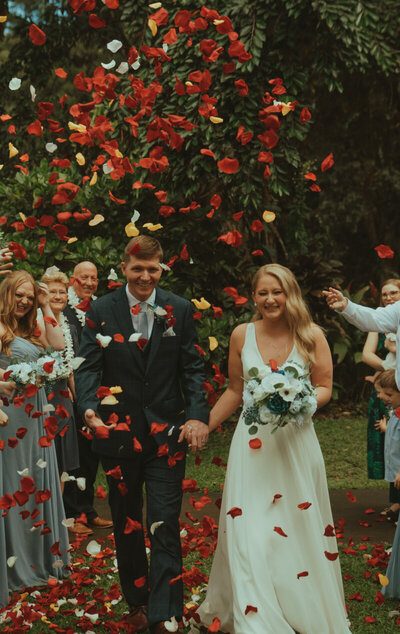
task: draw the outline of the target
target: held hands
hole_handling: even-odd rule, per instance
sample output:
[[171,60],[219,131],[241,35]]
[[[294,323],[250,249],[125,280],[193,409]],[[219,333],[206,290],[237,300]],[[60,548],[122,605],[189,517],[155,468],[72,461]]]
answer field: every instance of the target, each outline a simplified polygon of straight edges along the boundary
[[187,441],[192,453],[195,453],[199,450],[205,449],[209,433],[208,425],[198,420],[190,419],[185,424],[180,427],[181,432],[178,441],[179,443],[185,440]]
[[322,292],[326,299],[326,301],[329,307],[330,308],[337,311],[343,311],[346,307],[349,301],[344,296],[342,292],[335,288],[329,287],[328,291],[322,291]]
[[97,415],[95,411],[91,409],[85,410],[84,418],[87,425],[92,431],[96,433],[96,430],[100,427],[104,427],[109,430],[113,429],[117,425],[114,423],[104,423],[101,418]]

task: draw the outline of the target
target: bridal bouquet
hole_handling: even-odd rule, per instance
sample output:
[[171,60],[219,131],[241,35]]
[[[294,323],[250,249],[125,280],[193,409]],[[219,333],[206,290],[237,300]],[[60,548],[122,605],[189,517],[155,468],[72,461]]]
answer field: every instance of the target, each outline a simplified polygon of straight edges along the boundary
[[275,361],[271,360],[270,365],[266,365],[260,368],[254,367],[249,370],[250,379],[246,384],[243,394],[243,401],[244,405],[243,414],[245,424],[249,426],[249,434],[256,434],[258,430],[258,425],[272,424],[273,428],[271,433],[275,433],[278,428],[282,427],[288,423],[292,423],[300,426],[310,419],[316,408],[316,392],[309,379],[309,372],[305,372],[303,367],[295,362],[291,361],[284,364],[279,369]]
[[36,363],[15,360],[11,362],[4,374],[4,381],[12,381],[16,384],[18,392],[22,392],[29,385],[38,385],[40,382],[40,378],[37,370]]
[[44,383],[52,383],[60,379],[64,379],[68,378],[72,371],[70,365],[65,363],[62,353],[51,348],[47,348],[46,351],[39,356],[36,361],[36,368]]

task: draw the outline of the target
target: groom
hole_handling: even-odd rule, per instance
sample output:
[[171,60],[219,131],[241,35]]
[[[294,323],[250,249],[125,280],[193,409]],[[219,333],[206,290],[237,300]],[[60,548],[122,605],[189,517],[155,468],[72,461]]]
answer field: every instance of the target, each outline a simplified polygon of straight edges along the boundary
[[[87,424],[94,432],[93,448],[100,456],[107,475],[120,579],[123,593],[130,608],[128,623],[140,633],[149,627],[154,634],[168,632],[164,623],[174,617],[179,620],[183,613],[183,590],[181,580],[173,581],[182,571],[179,520],[185,464],[185,439],[194,451],[204,446],[208,436],[208,412],[203,389],[204,376],[203,365],[196,348],[197,338],[189,301],[157,287],[161,276],[163,252],[160,243],[150,236],[137,236],[127,244],[121,269],[128,283],[94,303],[87,314],[79,355],[85,359],[75,375],[78,404]],[[149,573],[142,524],[142,493],[143,483],[146,487],[147,527],[151,546],[151,558]]]

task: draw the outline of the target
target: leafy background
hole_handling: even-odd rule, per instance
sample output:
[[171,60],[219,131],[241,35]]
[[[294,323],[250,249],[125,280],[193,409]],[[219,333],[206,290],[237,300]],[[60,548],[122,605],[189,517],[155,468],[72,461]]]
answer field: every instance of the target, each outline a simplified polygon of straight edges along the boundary
[[[228,337],[235,324],[251,317],[251,302],[239,304],[222,289],[233,286],[241,297],[249,298],[251,277],[260,265],[274,260],[290,267],[296,273],[316,321],[325,327],[336,360],[336,397],[355,400],[363,394],[363,368],[359,358],[364,336],[327,311],[319,291],[331,283],[339,284],[358,300],[376,303],[376,289],[383,279],[398,272],[399,133],[399,18],[397,1],[253,0],[210,1],[205,6],[229,18],[251,58],[240,62],[229,55],[230,37],[210,19],[198,28],[203,3],[192,0],[162,2],[167,18],[143,0],[7,2],[0,0],[0,15],[9,15],[1,24],[0,57],[1,109],[1,125],[0,161],[1,165],[0,200],[5,239],[22,245],[28,255],[17,263],[31,270],[37,278],[50,263],[70,273],[76,261],[89,258],[98,264],[103,293],[111,267],[118,268],[127,227],[135,208],[141,213],[137,228],[144,233],[143,223],[163,224],[154,234],[163,244],[167,262],[178,256],[162,283],[191,299],[204,297],[211,305],[223,308],[222,316],[211,308],[199,311],[199,333],[211,379],[217,365],[225,373]],[[276,112],[279,142],[273,147],[265,147],[257,137],[267,129],[258,113],[267,107],[265,92],[286,103],[299,102],[286,116]],[[159,75],[140,47],[162,48],[165,35],[184,11],[190,12],[191,22],[177,33],[177,42],[170,44]],[[88,143],[79,142],[69,123],[95,125],[98,116],[110,129]],[[196,126],[193,130],[177,127],[148,136],[149,127],[159,117],[166,121],[169,115],[178,115]],[[116,67],[103,73],[119,78],[114,88],[91,84],[95,69],[115,58]],[[168,160],[168,167],[155,173],[139,164],[157,145]],[[75,197],[62,205],[51,204],[62,179],[79,187]],[[220,123],[213,123],[198,112],[202,94],[214,98]],[[210,71],[210,86],[192,94],[188,84],[190,73]],[[213,40],[224,50],[215,62],[204,61],[200,46],[203,40]],[[39,119],[39,103],[54,103],[54,111],[41,121],[41,135],[29,134],[26,128]],[[133,46],[140,52],[140,66],[121,75],[115,69],[128,58]],[[49,215],[75,241],[60,240],[52,228],[39,225],[43,215]],[[222,173],[215,163],[225,157],[238,159],[239,169],[231,174]],[[47,35],[44,45],[34,45],[28,33],[33,22]],[[380,260],[373,248],[381,243],[390,245],[396,253],[393,259]],[[165,204],[177,210],[166,218],[159,213],[162,203],[153,192],[167,192]],[[263,175],[266,164],[258,161],[259,151],[273,152],[269,179]],[[94,97],[97,105],[86,114],[77,115],[75,104],[90,102]],[[136,117],[148,98],[144,116],[139,115],[136,137],[125,118]],[[245,146],[236,138],[240,125],[254,136]],[[321,173],[321,161],[333,152],[334,167]],[[82,220],[56,215],[80,213],[89,209],[92,215]],[[312,171],[322,192],[309,190],[313,182],[303,177]],[[241,97],[234,82],[245,80],[249,94]],[[273,93],[275,78],[281,78],[287,92]],[[123,45],[114,55],[106,45],[117,38]],[[13,76],[23,80],[19,91],[8,89]],[[183,138],[180,150],[171,147],[175,131]],[[90,26],[93,13],[105,23],[100,29]],[[263,222],[264,210],[276,213],[275,222]],[[306,106],[312,118],[302,124],[299,115]],[[80,90],[75,76],[86,78],[88,90]],[[125,157],[134,171],[117,171]],[[216,337],[219,347],[210,351],[208,336]],[[105,218],[99,225],[88,225],[97,213]],[[149,25],[149,17],[160,22],[154,35]],[[136,182],[151,184],[156,189],[132,188]],[[115,171],[104,174],[101,156]],[[223,65],[235,62],[234,71],[226,75]],[[184,94],[176,94],[176,78],[182,83]],[[199,153],[203,147],[213,151],[215,158]],[[152,89],[157,83],[163,91],[151,97]],[[61,79],[54,72],[63,67],[67,76]],[[47,142],[58,146],[52,154],[46,150]],[[119,204],[110,199],[109,190],[125,204]],[[41,254],[38,249],[40,238],[47,239]],[[127,95],[141,103],[126,105]],[[19,153],[10,158],[10,142]],[[211,206],[217,194],[221,200],[219,207]],[[69,163],[51,164],[54,160],[68,159]],[[84,164],[77,162],[76,154],[83,154]],[[233,244],[217,238],[229,235]]]

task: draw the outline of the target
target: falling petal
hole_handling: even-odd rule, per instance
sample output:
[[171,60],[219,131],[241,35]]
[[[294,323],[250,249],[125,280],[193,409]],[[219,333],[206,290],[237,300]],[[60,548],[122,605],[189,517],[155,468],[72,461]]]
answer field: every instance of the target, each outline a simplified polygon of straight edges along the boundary
[[120,74],[125,74],[129,69],[129,64],[126,62],[121,62],[117,68],[116,67],[116,72],[118,72]]
[[272,211],[265,210],[262,215],[264,222],[269,223],[274,221],[276,217],[276,214]]
[[29,469],[27,468],[23,469],[25,470],[19,471],[17,469],[17,473],[21,476],[23,477],[24,476],[28,476],[29,474]]
[[125,231],[127,236],[130,237],[134,237],[138,235],[140,233],[134,223],[130,222],[125,227]]
[[96,338],[100,344],[102,348],[106,348],[111,342],[112,341],[112,337],[108,335],[101,335],[100,333],[96,333]]
[[36,465],[40,468],[42,469],[46,468],[47,464],[48,463],[41,458],[37,461]]
[[140,213],[139,211],[135,209],[132,215],[130,222],[135,224],[138,220],[140,217]]
[[7,564],[9,568],[12,568],[14,565],[17,559],[17,557],[15,556],[10,556],[7,560]]
[[107,44],[107,49],[111,51],[112,53],[116,53],[122,46],[122,42],[118,40],[114,39]]
[[164,521],[157,521],[159,522],[155,522],[151,525],[150,530],[151,534],[154,535],[156,529],[164,523]]
[[10,141],[8,145],[9,149],[9,158],[13,158],[15,156],[19,153],[19,151]]
[[30,85],[30,89],[31,99],[33,103],[36,99],[36,90],[34,86],[32,85]]
[[103,63],[102,61],[101,65],[104,69],[108,70],[114,68],[116,64],[115,60],[112,60],[108,63]]
[[209,341],[209,347],[210,351],[216,350],[215,349],[219,346],[218,341],[215,337],[211,336],[208,337]]
[[21,85],[22,82],[20,78],[15,77],[11,79],[9,83],[9,89],[14,91],[19,89]]
[[99,224],[105,220],[104,216],[101,215],[101,214],[97,214],[88,222],[89,226],[95,226]]
[[83,491],[86,489],[86,478],[82,477],[77,477],[76,480],[77,485],[80,490]]
[[97,555],[101,551],[101,547],[99,543],[97,541],[93,540],[91,540],[87,545],[86,550],[89,554],[93,556]]
[[80,153],[80,152],[76,154],[76,160],[78,164],[82,166],[85,165],[85,158],[82,153]]
[[62,520],[62,522],[61,522],[65,527],[69,528],[73,526],[75,522],[75,519],[73,518],[69,518]]
[[57,149],[57,145],[53,143],[50,142],[45,145],[45,149],[50,153],[52,153],[56,151]]
[[203,297],[202,296],[200,300],[194,299],[191,300],[194,304],[197,309],[200,310],[205,310],[209,308],[210,308],[211,304]]
[[143,227],[148,229],[150,231],[156,231],[164,227],[160,224],[154,224],[149,222],[144,224]]
[[132,333],[129,338],[128,341],[131,342],[137,342],[141,337],[141,333]]
[[97,172],[94,172],[89,182],[89,185],[92,186],[96,184],[98,179]]

